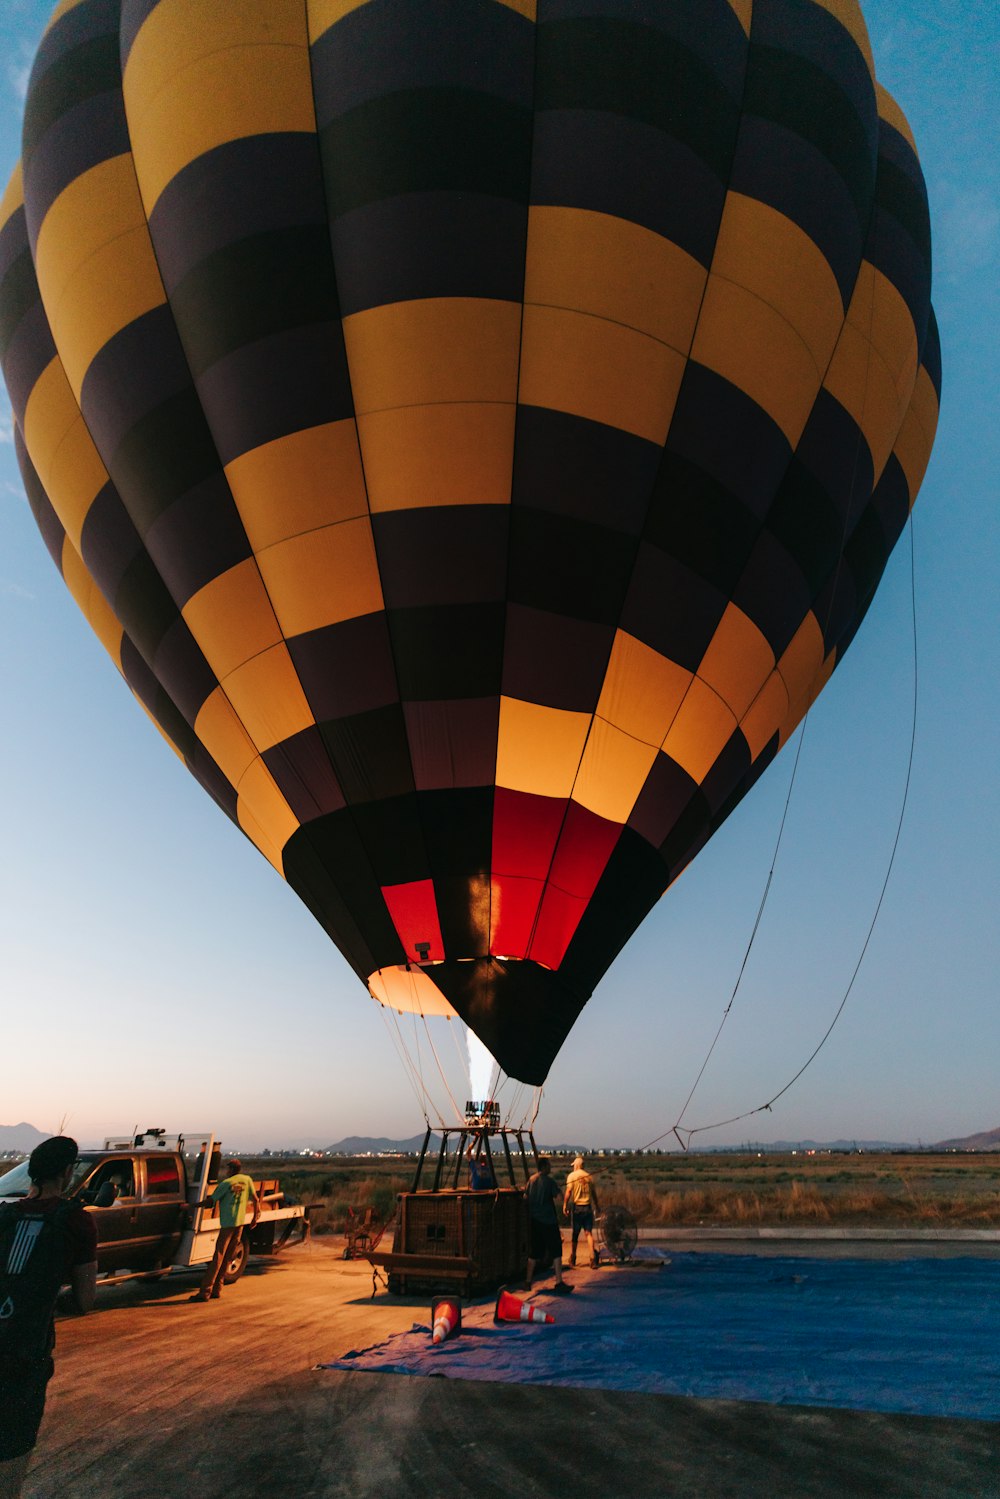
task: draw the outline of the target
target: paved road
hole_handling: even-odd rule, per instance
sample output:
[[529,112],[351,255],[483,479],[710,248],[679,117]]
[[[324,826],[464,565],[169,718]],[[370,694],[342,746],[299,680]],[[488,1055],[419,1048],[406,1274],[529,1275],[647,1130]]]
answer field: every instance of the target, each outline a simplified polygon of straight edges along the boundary
[[371,1275],[366,1265],[341,1261],[338,1245],[316,1241],[252,1270],[216,1304],[190,1305],[192,1279],[103,1290],[93,1316],[60,1321],[55,1380],[26,1494],[29,1499],[238,1499],[259,1495],[297,1499],[458,1499],[669,1496],[685,1499],[831,1499],[835,1496],[1000,1497],[1000,1425],[586,1390],[559,1389],[313,1370],[314,1365],[428,1319],[425,1300],[370,1299]]

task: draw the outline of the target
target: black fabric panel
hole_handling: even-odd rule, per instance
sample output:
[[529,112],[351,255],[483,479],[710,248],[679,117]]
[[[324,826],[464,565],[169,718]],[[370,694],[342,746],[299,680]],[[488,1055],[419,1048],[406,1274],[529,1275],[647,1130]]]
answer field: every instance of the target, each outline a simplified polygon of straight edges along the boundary
[[607,17],[592,16],[549,22],[542,19],[537,27],[535,108],[539,111],[576,110],[600,111],[630,118],[672,137],[703,161],[720,181],[726,181],[740,112],[737,99],[720,84],[717,74],[700,57],[671,36],[650,27]]
[[415,783],[419,791],[459,787],[492,787],[495,779],[499,709],[497,697],[436,701],[406,702],[403,706]]
[[386,609],[411,609],[430,605],[477,604],[503,600],[505,588],[509,507],[492,505],[431,507],[373,514],[372,527]]
[[112,336],[93,358],[82,383],[80,403],[95,444],[107,465],[130,430],[165,403],[193,390],[191,378],[168,305],[160,303]]
[[895,454],[891,453],[872,496],[871,507],[879,522],[885,541],[886,557],[891,552],[900,536],[909,516],[910,502],[909,489],[905,474]]
[[656,757],[651,771],[628,820],[628,827],[647,841],[654,849],[658,849],[674,827],[698,788],[693,778],[665,753],[659,752]]
[[646,543],[641,543],[628,594],[623,607],[620,622],[622,628],[669,659],[691,671],[696,671],[726,608],[728,598],[671,556]]
[[127,433],[107,467],[140,533],[144,535],[158,517],[180,496],[187,493],[218,470],[218,457],[195,392],[189,386],[149,412]]
[[942,386],[942,366],[939,327],[932,307],[929,313],[927,331],[921,357],[923,364],[940,401]]
[[311,49],[317,119],[321,128],[336,117],[385,96],[420,89],[448,88],[493,96],[509,104],[530,105],[535,28],[528,19],[490,0],[466,0],[459,6],[451,0],[421,0],[417,7],[409,0],[372,0],[347,14],[315,41]]
[[626,826],[621,833],[598,885],[570,943],[559,972],[570,987],[588,994],[667,886],[667,872],[663,860],[642,836]]
[[814,611],[822,629],[824,642],[824,658],[834,648],[851,627],[858,610],[858,601],[851,570],[841,564],[828,579],[814,602]]
[[[893,216],[910,237],[929,271],[931,260],[931,240],[929,212],[925,185],[921,176],[893,159],[891,152],[893,141],[898,142],[902,140],[894,129],[882,122],[882,144],[878,166],[878,200],[882,209]],[[907,145],[910,161],[915,163]]]
[[767,528],[792,558],[806,581],[810,596],[814,596],[835,564],[844,536],[844,519],[838,512],[826,487],[795,453],[768,515]]
[[30,509],[43,540],[57,568],[62,574],[62,559],[65,531],[32,464],[23,441],[19,427],[15,423],[14,430],[15,455],[17,459]]
[[348,805],[404,795],[414,789],[403,716],[399,704],[392,705],[322,723],[319,728]]
[[198,378],[198,389],[223,466],[246,452],[284,435],[350,417],[354,414],[340,320],[283,330],[227,355]]
[[408,193],[463,192],[527,202],[532,121],[528,109],[477,93],[445,88],[429,88],[372,99],[320,129],[320,142],[329,212],[332,219],[370,203]]
[[838,554],[843,536],[849,533],[864,507],[873,487],[874,477],[871,453],[861,432],[853,418],[827,390],[821,388],[796,448],[796,460],[823,488],[837,509],[839,520],[836,548]]
[[364,713],[397,701],[399,696],[386,618],[382,611],[346,621],[289,639],[287,645],[299,679],[316,722]]
[[403,962],[405,954],[390,920],[383,898],[360,849],[347,813],[337,812],[298,828],[281,851],[285,879],[340,950],[363,984],[375,968]]
[[160,194],[148,223],[165,286],[170,293],[193,269],[230,245],[267,233],[327,225],[317,139],[312,132],[256,135],[226,143],[204,153],[180,170]]
[[[102,11],[106,19],[107,30],[74,44],[69,36],[61,34],[53,38],[53,54],[57,43],[72,42],[58,55],[49,56],[41,51],[34,67],[25,106],[22,134],[22,151],[26,180],[30,179],[34,153],[48,130],[58,121],[82,103],[97,95],[120,89],[121,79],[115,7],[109,4],[95,10],[92,1],[85,8],[96,18]],[[41,222],[28,204],[29,223],[33,239]]]
[[507,591],[511,602],[598,623],[615,624],[618,620],[636,549],[635,539],[607,527],[517,505],[511,509],[510,551]]
[[668,448],[664,452],[643,532],[644,538],[710,583],[722,594],[730,594],[738,581],[760,529],[760,520],[717,479],[697,464]]
[[788,646],[809,610],[812,596],[802,572],[787,551],[769,530],[765,528],[759,536],[742,575],[732,595],[733,601],[763,633],[777,660]]
[[[39,378],[57,353],[41,301],[37,302],[21,319],[14,330],[2,363],[3,375],[13,409],[18,419],[23,420],[29,398]],[[6,291],[6,285],[0,291],[0,307],[4,306]]]
[[[26,218],[23,204],[13,211],[0,228],[0,284],[6,278],[16,260],[29,248],[28,243]],[[2,305],[0,305],[0,326],[4,316]]]
[[131,690],[144,705],[186,760],[194,755],[198,742],[192,728],[184,719],[133,642],[126,634],[122,642],[121,655],[122,673]]
[[494,790],[491,786],[421,792],[418,798],[426,848],[433,879],[436,904],[445,952],[456,952],[466,956],[485,957],[489,950],[490,914],[489,891]]
[[421,828],[417,795],[412,791],[406,795],[359,803],[352,807],[352,820],[378,884],[382,887],[404,884],[428,879],[431,874]]
[[433,979],[457,1012],[485,1043],[505,1072],[529,1084],[541,1085],[571,1028],[592,990],[573,986],[562,970],[557,974],[529,960],[500,960],[487,956],[472,962],[447,961],[434,966]]
[[499,693],[503,645],[504,607],[501,602],[390,610],[387,615],[400,696],[407,701],[493,696]]
[[[829,76],[829,88],[839,90],[858,118],[872,153],[877,131],[877,110],[875,92],[866,59],[847,29],[830,13],[808,0],[769,0],[768,4],[757,5],[751,21],[753,46],[787,54],[811,68],[817,69]],[[826,94],[816,97],[815,106],[822,108]]]
[[615,636],[615,624],[590,621],[511,603],[507,609],[502,685],[503,695],[560,709],[593,713],[599,699]]
[[[381,305],[419,298],[448,297],[492,298],[519,303],[523,290],[527,211],[522,203],[472,192],[422,191],[366,204],[340,216],[330,228],[343,316]],[[399,255],[399,244],[406,244],[406,255]]]
[[611,21],[654,30],[663,34],[666,39],[696,55],[704,66],[717,77],[720,85],[737,100],[741,91],[747,51],[747,38],[731,6],[724,0],[700,0],[697,6],[677,5],[675,0],[617,0],[599,7],[591,0],[546,0],[544,20],[548,22],[589,19],[602,9]]
[[93,167],[129,151],[130,143],[122,97],[117,79],[113,88],[80,102],[54,122],[39,141],[30,162],[30,172],[25,179],[26,196],[30,197],[32,224],[38,227],[60,193],[79,176]]
[[686,145],[651,125],[619,115],[562,109],[536,115],[532,162],[531,201],[535,204],[576,207],[612,215],[644,226],[675,243],[707,268],[711,262],[725,198],[725,182]]
[[825,256],[836,279],[844,307],[848,306],[860,263],[868,217],[859,221],[856,204],[847,186],[831,162],[818,147],[798,133],[775,122],[744,115],[741,127],[740,148],[735,158],[730,186],[731,190],[762,201],[791,219],[814,241]]
[[209,665],[183,617],[178,616],[162,635],[152,664],[158,678],[187,722],[193,725],[203,705],[218,685],[215,674]]
[[512,490],[513,504],[608,527],[635,536],[641,531],[660,458],[660,446],[621,430],[571,414],[545,408],[521,405],[517,409]]
[[329,759],[329,755],[318,728],[312,725],[262,753],[262,758],[280,791],[301,824],[344,807],[345,800]]
[[866,246],[866,258],[891,281],[906,303],[914,322],[918,347],[925,337],[931,285],[931,265],[914,243],[909,234],[890,213],[885,212],[879,200],[873,214],[872,231]]
[[85,566],[112,607],[125,575],[142,550],[142,542],[113,485],[109,481],[101,489],[91,504],[82,528],[80,550]]
[[788,465],[791,449],[781,429],[748,395],[722,377],[693,361],[689,361],[682,378],[666,448],[714,477],[720,485],[763,520]]
[[225,814],[239,827],[237,811],[238,795],[221,770],[201,743],[196,741],[194,749],[185,761],[186,767],[199,784],[216,803]]
[[146,533],[145,543],[173,597],[181,608],[207,583],[252,555],[251,548],[224,475],[216,472],[175,501],[155,520]]
[[884,570],[888,556],[886,537],[874,511],[869,507],[860,520],[844,550],[844,566],[849,569],[853,578],[855,591],[861,609],[866,611]]
[[197,376],[233,350],[288,329],[316,323],[331,323],[340,316],[332,272],[329,235],[326,225],[307,224],[265,231],[219,248],[193,268],[170,292],[170,302],[192,373]]
[[140,550],[125,571],[113,600],[113,608],[125,631],[145,660],[151,662],[165,633],[179,617],[179,611],[158,573],[153,561],[145,550]]
[[[0,358],[6,361],[8,350],[22,321],[40,305],[40,296],[34,265],[24,232],[23,210],[19,210],[8,224],[1,243],[5,246],[16,246],[18,254],[9,256],[2,272],[2,300],[0,304]],[[20,219],[20,224],[15,224],[14,219]]]
[[752,767],[749,747],[742,733],[736,729],[702,782],[700,795],[713,818],[727,805],[735,787],[739,786],[751,772]]

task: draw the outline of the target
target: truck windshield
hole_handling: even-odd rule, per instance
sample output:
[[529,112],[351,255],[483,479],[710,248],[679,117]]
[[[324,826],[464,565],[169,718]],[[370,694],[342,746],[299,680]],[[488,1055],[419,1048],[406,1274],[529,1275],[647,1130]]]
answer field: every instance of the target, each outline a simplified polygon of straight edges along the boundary
[[[25,1198],[32,1187],[28,1171],[28,1161],[25,1160],[11,1170],[0,1176],[0,1200],[7,1198]],[[81,1154],[76,1162],[68,1191],[72,1193],[80,1183],[90,1172],[100,1157],[94,1154]]]

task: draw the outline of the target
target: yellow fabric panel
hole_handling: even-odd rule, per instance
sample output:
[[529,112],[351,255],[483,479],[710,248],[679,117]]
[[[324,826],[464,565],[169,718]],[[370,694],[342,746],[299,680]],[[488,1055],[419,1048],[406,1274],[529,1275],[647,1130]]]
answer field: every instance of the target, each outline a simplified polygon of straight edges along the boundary
[[729,603],[699,666],[697,675],[721,697],[739,720],[745,713],[775,666],[775,659],[766,638],[748,616],[733,603]]
[[536,21],[537,0],[496,0],[497,3],[516,12],[532,22]]
[[904,471],[909,491],[911,508],[915,500],[924,476],[934,441],[939,411],[937,393],[925,368],[921,365],[915,384],[912,398],[894,447],[894,452]]
[[121,651],[124,634],[120,623],[84,564],[80,554],[67,537],[62,545],[61,570],[66,586],[104,648],[111,657],[117,668],[121,671]]
[[753,0],[727,0],[745,33],[749,36],[751,25]]
[[123,89],[136,170],[147,215],[177,172],[202,154],[226,142],[258,134],[316,131],[305,10],[301,0],[239,0],[239,4],[207,0],[162,0],[139,31],[127,61]]
[[383,601],[370,519],[366,516],[289,539],[258,554],[257,560],[272,606],[286,638],[382,609]]
[[59,359],[55,357],[46,367],[32,390],[26,406],[23,433],[26,447],[43,486],[61,523],[75,546],[79,547],[84,521],[94,498],[108,477],[87,430]]
[[372,0],[306,0],[310,43],[315,43],[323,34],[344,17],[365,5],[369,4]]
[[510,503],[516,410],[514,404],[469,402],[399,407],[358,417],[358,430],[371,512],[443,505]]
[[223,688],[219,686],[215,688],[199,709],[194,726],[196,735],[234,788],[238,785],[246,771],[256,757],[257,752],[243,725],[237,716]]
[[598,716],[635,738],[657,748],[662,743],[692,679],[692,673],[619,628],[616,634],[597,709]]
[[880,83],[876,83],[877,108],[879,116],[898,131],[907,140],[916,157],[918,155],[916,142],[906,117],[895,99]]
[[792,446],[796,445],[811,410],[822,379],[822,371],[801,335],[770,305],[748,291],[712,273],[709,278],[691,357],[738,387],[774,419]]
[[243,454],[227,464],[226,475],[251,546],[258,551],[293,536],[367,513],[367,500],[354,419],[346,419],[291,433]]
[[860,428],[871,452],[876,483],[882,472],[902,422],[899,395],[892,372],[867,338],[850,320],[844,327],[824,382],[825,387],[845,408]]
[[740,723],[740,728],[749,745],[752,761],[756,759],[779,730],[788,712],[789,696],[781,675],[776,669],[771,674]]
[[809,694],[812,684],[822,669],[824,646],[822,632],[815,614],[810,610],[776,665],[786,686],[789,703],[793,703]]
[[150,240],[129,154],[123,154],[102,163],[79,176],[65,188],[48,211],[39,231],[35,260],[39,287],[53,335],[71,384],[78,396],[90,360],[110,338],[134,319],[166,300]]
[[344,317],[343,326],[356,412],[360,414],[397,407],[448,402],[516,402],[521,307],[516,303],[474,298],[430,298],[383,305]]
[[737,718],[718,695],[705,683],[695,676],[661,748],[700,785],[737,727]]
[[664,344],[637,331],[592,316],[563,309],[525,305],[524,312],[519,398],[521,403],[567,412],[632,433],[658,444],[665,442],[685,364],[684,357]]
[[23,185],[22,166],[19,160],[13,171],[0,201],[0,230],[23,205]]
[[640,741],[598,718],[594,718],[572,794],[573,800],[606,820],[624,825],[632,811],[658,752],[658,747]]
[[785,743],[825,686],[833,672],[836,662],[836,653],[834,649],[823,662],[819,670],[811,682],[806,692],[791,700],[788,712],[779,734],[780,744]]
[[181,612],[216,676],[221,681],[245,661],[279,642],[281,632],[255,561],[251,558],[228,570],[211,581],[189,599]]
[[893,376],[899,396],[899,414],[900,420],[910,400],[919,360],[916,332],[909,309],[897,288],[868,262],[864,260],[860,268],[847,318],[863,336],[869,337],[874,347]]
[[686,355],[690,348],[707,274],[704,268],[676,244],[640,225],[602,213],[567,207],[535,206],[529,210],[524,303],[569,309],[612,321],[648,334]]
[[859,5],[856,0],[813,0],[836,18],[852,37],[864,57],[873,80],[875,76],[874,60],[866,25]]
[[712,274],[747,289],[775,310],[795,330],[811,352],[818,373],[822,375],[833,352],[845,316],[837,281],[826,259],[813,240],[790,219],[765,203],[735,192],[728,193],[712,263]]
[[315,720],[307,702],[286,645],[282,643],[258,654],[230,674],[222,684],[230,703],[258,750],[262,752],[314,724]]
[[284,874],[281,858],[281,850],[300,824],[281,794],[262,760],[258,758],[253,761],[238,787],[237,820],[250,839],[280,873]]
[[499,719],[496,780],[498,786],[544,796],[569,798],[576,778],[591,722],[591,714],[551,708],[501,695]]

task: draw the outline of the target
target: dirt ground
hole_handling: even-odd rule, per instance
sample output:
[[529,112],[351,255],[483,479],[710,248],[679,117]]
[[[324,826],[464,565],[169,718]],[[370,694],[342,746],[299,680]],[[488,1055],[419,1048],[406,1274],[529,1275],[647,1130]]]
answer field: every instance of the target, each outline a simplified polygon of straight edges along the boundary
[[343,1262],[336,1240],[295,1247],[279,1260],[257,1263],[218,1303],[191,1305],[192,1277],[102,1289],[95,1314],[59,1321],[56,1375],[26,1491],[27,1499],[226,1499],[261,1494],[306,1498],[489,1499],[493,1496],[679,1496],[683,1499],[834,1496],[1000,1496],[1000,1424],[597,1391],[322,1371],[314,1366],[428,1320],[426,1300],[371,1297],[372,1275],[365,1262]]

